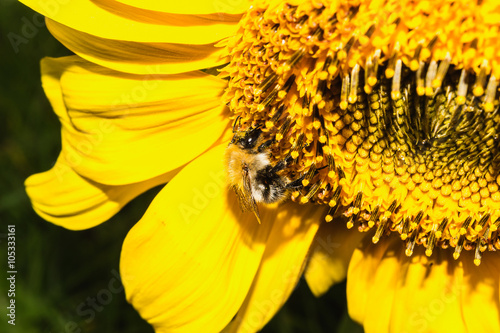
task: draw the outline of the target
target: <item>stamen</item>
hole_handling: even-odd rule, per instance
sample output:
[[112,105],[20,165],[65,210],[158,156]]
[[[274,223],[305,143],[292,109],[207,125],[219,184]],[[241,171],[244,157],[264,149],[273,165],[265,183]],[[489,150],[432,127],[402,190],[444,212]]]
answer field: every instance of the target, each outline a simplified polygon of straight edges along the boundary
[[374,32],[376,28],[376,25],[374,24],[372,24],[366,32],[364,36],[362,36],[359,40],[362,45],[363,45],[367,44]]
[[266,122],[266,128],[270,129],[270,128],[274,127],[277,122],[278,124],[278,122],[282,115],[284,110],[285,110],[285,106],[284,105],[280,105],[275,112],[272,117],[271,120]]
[[467,59],[472,59],[476,58],[477,53],[478,39],[477,37],[473,39],[469,45],[468,49],[464,52],[464,58]]
[[353,207],[352,205],[345,214],[348,217],[350,217],[347,223],[347,228],[350,229],[352,228],[358,217],[361,210],[362,194],[363,196],[362,192],[358,192],[354,201]]
[[437,225],[436,223],[433,227],[433,229],[430,233],[430,235],[427,242],[427,246],[425,252],[426,256],[430,257],[432,254],[436,241],[436,233]]
[[304,133],[301,133],[295,142],[290,152],[290,156],[295,160],[299,156],[300,152],[304,146],[305,142],[305,137]]
[[405,253],[408,257],[412,256],[414,249],[417,237],[417,232],[415,229],[410,236],[407,242]]
[[490,228],[491,232],[494,232],[498,230],[500,226],[500,217],[494,222],[496,223],[491,224]]
[[484,233],[482,238],[476,243],[474,259],[474,265],[479,266],[481,262],[482,258],[482,254],[486,249],[486,241],[490,236],[490,232],[489,228],[487,228]]
[[365,84],[364,89],[365,93],[370,94],[372,91],[372,87],[369,83],[369,79],[371,74],[372,76],[371,72],[373,72],[373,67],[372,56],[369,56],[366,61],[365,66]]
[[418,95],[422,97],[425,93],[425,89],[424,72],[425,64],[424,62],[420,62],[416,73],[416,78],[417,86],[416,90]]
[[377,205],[371,214],[370,218],[368,222],[368,227],[371,228],[375,225],[376,221],[378,221],[380,214],[380,205]]
[[343,48],[344,49],[339,50],[338,55],[338,59],[341,60],[345,59],[351,48],[356,40],[354,36],[349,39],[349,40]]
[[289,132],[291,125],[291,120],[290,118],[286,118],[284,122],[280,128],[278,134],[276,134],[276,139],[278,142],[282,140],[285,135]]
[[438,229],[435,234],[435,235],[437,238],[441,238],[445,229],[446,229],[449,220],[446,216],[440,224]]
[[481,232],[484,227],[486,223],[489,219],[490,218],[490,214],[488,213],[483,216],[482,217],[474,228],[474,229],[477,233]]
[[423,46],[421,42],[417,45],[413,57],[410,63],[410,68],[412,71],[416,71],[419,67],[420,61],[420,53],[422,49]]
[[333,155],[329,154],[327,154],[326,157],[326,159],[328,167],[329,172],[328,173],[328,177],[331,179],[335,178],[336,174],[335,172],[336,168],[334,159]]
[[305,49],[301,48],[300,49],[296,51],[284,65],[282,68],[278,68],[277,70],[277,74],[279,75],[283,75],[284,73],[288,72],[301,60],[305,53]]
[[403,220],[403,223],[401,237],[402,240],[406,240],[410,231],[410,219],[409,217],[405,217]]
[[495,99],[496,95],[498,82],[493,74],[492,76],[491,74],[486,90],[484,105],[484,110],[487,112],[492,112],[494,108],[494,104],[493,103]]
[[424,48],[421,55],[421,59],[427,59],[432,53],[432,51],[438,39],[438,35],[436,34],[429,42],[425,49]]
[[453,252],[453,257],[456,261],[459,258],[464,246],[464,244],[466,237],[465,235],[461,235],[459,239],[458,243],[455,247],[454,254]]
[[257,111],[262,111],[266,109],[266,107],[276,99],[277,95],[281,88],[279,85],[276,85],[269,95],[264,99],[264,101],[257,106]]
[[442,83],[443,80],[448,70],[451,61],[451,57],[449,53],[447,53],[445,58],[441,62],[438,67],[437,74],[434,80],[432,80],[432,87],[435,89],[441,87]]
[[264,80],[254,92],[254,95],[259,96],[262,92],[267,90],[271,85],[273,85],[278,78],[278,76],[274,74],[271,74]]
[[393,100],[396,100],[401,98],[401,94],[400,90],[401,78],[402,62],[399,58],[396,63],[392,84],[391,96]]
[[391,204],[387,211],[383,213],[383,215],[380,220],[378,227],[375,234],[372,238],[372,241],[375,245],[379,241],[381,237],[385,232],[387,227],[387,222],[391,220],[390,219],[393,213],[397,207],[397,202],[395,199]]
[[399,50],[400,46],[399,47],[399,42],[397,42],[393,50],[392,49],[392,54],[389,60],[386,71],[385,72],[386,78],[390,79],[394,76],[396,63],[398,59]]
[[339,206],[339,198],[342,190],[342,186],[338,186],[333,194],[332,198],[328,204],[330,208],[329,209],[327,214],[325,218],[326,222],[329,222],[333,220],[333,216],[334,216]]
[[485,59],[481,65],[481,66],[479,74],[476,79],[476,81],[473,87],[473,92],[474,96],[478,97],[483,95],[484,91],[484,88],[486,80],[487,72],[486,74],[488,63],[487,59],[486,61]]
[[302,182],[303,187],[305,187],[309,185],[313,177],[315,176],[316,172],[316,165],[314,164],[312,164],[303,179]]
[[474,262],[475,265],[478,266],[481,264],[482,257],[482,253],[480,249],[481,247],[481,242],[477,242],[475,249]]
[[468,216],[464,222],[463,223],[460,229],[460,235],[464,235],[466,234],[470,224],[472,220],[472,217]]
[[318,77],[319,79],[324,81],[327,80],[329,75],[328,70],[329,69],[333,59],[331,55],[327,55],[327,56],[324,63],[322,71],[319,73]]
[[465,69],[462,69],[460,77],[457,92],[457,104],[462,105],[465,103],[466,99],[468,85],[466,82],[467,77],[467,73]]
[[432,96],[434,92],[433,88],[432,83],[437,74],[437,62],[433,60],[431,62],[427,71],[426,80],[426,93],[425,91],[426,96]]
[[377,83],[377,79],[379,63],[380,58],[381,54],[381,51],[382,50],[378,49],[374,52],[372,60],[372,67],[371,65],[370,70],[368,73],[368,77],[366,82],[372,87]]
[[318,190],[320,189],[323,184],[323,180],[321,180],[319,181],[314,183],[311,187],[309,191],[305,196],[301,197],[301,201],[299,201],[303,204],[307,203],[313,196],[317,194]]
[[415,218],[410,224],[410,228],[411,230],[415,230],[420,223],[424,215],[424,213],[423,211],[419,211]]
[[333,57],[333,59],[331,63],[328,68],[328,73],[332,76],[336,74],[337,74],[338,68],[339,59],[338,61],[338,55],[336,52]]
[[341,94],[341,100],[339,105],[342,110],[343,110],[347,109],[348,103],[349,87],[349,83],[350,79],[349,74],[347,74],[343,77],[342,81]]
[[360,67],[357,63],[352,70],[351,79],[350,93],[348,99],[349,103],[355,103],[357,99],[357,90],[359,79],[359,75]]

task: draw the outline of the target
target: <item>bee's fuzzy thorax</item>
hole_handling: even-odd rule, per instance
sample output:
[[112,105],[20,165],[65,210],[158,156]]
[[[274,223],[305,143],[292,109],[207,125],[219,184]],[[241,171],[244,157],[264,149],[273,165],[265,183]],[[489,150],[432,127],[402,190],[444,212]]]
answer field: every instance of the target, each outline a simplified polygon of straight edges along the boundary
[[269,162],[268,154],[264,152],[255,154],[243,150],[234,144],[231,144],[226,148],[225,161],[227,180],[230,186],[240,186],[243,181],[241,169],[246,168],[249,170],[250,176],[254,176],[254,170],[262,169],[271,162]]

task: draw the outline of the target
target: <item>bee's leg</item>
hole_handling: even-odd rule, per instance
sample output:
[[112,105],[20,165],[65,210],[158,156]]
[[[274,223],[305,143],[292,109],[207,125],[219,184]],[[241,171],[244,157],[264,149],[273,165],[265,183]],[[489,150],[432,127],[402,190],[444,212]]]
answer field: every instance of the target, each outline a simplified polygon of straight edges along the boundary
[[270,139],[272,140],[268,140],[264,142],[258,147],[258,151],[259,153],[263,151],[271,145],[274,141],[274,140]]
[[284,159],[280,160],[272,169],[272,172],[276,173],[284,169],[287,165],[293,161],[293,158],[289,155]]
[[306,175],[302,175],[302,176],[289,183],[284,187],[287,189],[294,190],[298,190],[302,188],[303,186],[302,182],[305,176]]

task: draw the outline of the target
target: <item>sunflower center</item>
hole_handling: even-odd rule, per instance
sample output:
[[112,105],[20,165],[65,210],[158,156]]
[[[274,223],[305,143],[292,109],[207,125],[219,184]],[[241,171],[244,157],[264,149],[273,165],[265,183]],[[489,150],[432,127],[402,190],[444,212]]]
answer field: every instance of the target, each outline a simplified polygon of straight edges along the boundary
[[243,19],[239,33],[228,44],[231,61],[225,70],[230,79],[225,99],[235,116],[241,117],[241,123],[248,128],[260,126],[268,140],[273,142],[269,149],[274,164],[284,159],[292,160],[282,172],[290,179],[303,178],[301,190],[292,193],[292,201],[330,206],[326,222],[343,215],[348,228],[356,227],[361,231],[375,230],[372,240],[376,244],[386,233],[397,232],[406,244],[406,254],[410,257],[416,244],[425,246],[427,256],[431,255],[435,247],[452,248],[456,260],[463,249],[475,251],[475,263],[479,266],[484,252],[500,249],[499,235],[500,217],[500,148],[497,84],[499,56],[492,51],[497,43],[498,24],[484,5],[476,7],[468,1],[438,4],[398,1],[388,1],[382,7],[346,2],[308,1],[295,5],[279,2],[254,4]]

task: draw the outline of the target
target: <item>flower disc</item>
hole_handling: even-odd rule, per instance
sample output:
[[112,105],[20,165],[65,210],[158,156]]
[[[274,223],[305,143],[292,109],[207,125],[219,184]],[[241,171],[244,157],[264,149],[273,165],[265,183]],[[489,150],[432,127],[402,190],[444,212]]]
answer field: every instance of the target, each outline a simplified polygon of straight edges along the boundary
[[261,126],[267,138],[274,140],[269,152],[274,163],[284,159],[291,161],[282,172],[290,179],[303,178],[302,189],[291,194],[294,201],[331,206],[326,222],[340,215],[347,217],[347,226],[364,231],[374,228],[373,243],[389,232],[397,232],[406,244],[406,254],[410,256],[416,243],[425,246],[427,255],[431,255],[435,247],[453,248],[455,260],[463,249],[475,250],[475,264],[480,265],[483,251],[500,249],[498,230],[500,224],[499,123],[497,87],[500,68],[497,55],[499,22],[494,13],[496,4],[485,1],[478,5],[465,1],[446,1],[422,2],[402,1],[368,2],[306,1],[296,2],[255,3],[242,20],[239,32],[227,45],[232,60],[224,71],[230,78],[225,100],[244,128]]

